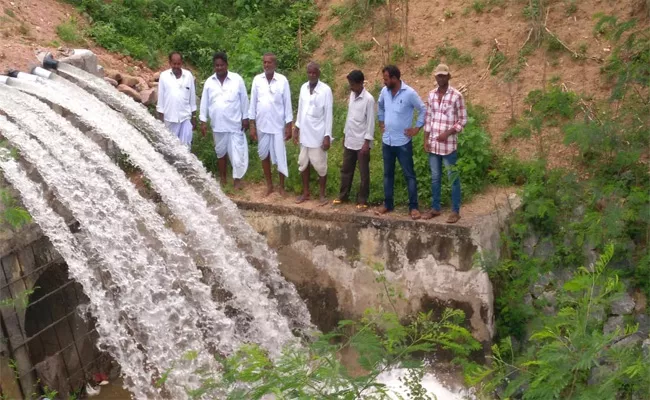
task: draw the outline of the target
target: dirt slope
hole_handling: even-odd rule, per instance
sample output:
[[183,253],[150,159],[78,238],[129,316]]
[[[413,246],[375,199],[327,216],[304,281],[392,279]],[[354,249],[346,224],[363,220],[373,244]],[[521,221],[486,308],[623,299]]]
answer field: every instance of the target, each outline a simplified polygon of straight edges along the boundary
[[[466,98],[473,103],[486,107],[489,113],[489,131],[496,146],[507,151],[513,151],[523,158],[533,157],[536,146],[531,140],[514,140],[505,145],[500,138],[511,123],[511,117],[520,115],[525,106],[524,99],[531,90],[538,89],[553,80],[571,90],[598,99],[606,97],[611,89],[600,74],[601,63],[595,60],[606,58],[610,49],[608,43],[594,33],[595,13],[612,14],[624,20],[632,16],[640,18],[642,24],[648,26],[647,13],[642,0],[606,0],[556,1],[548,2],[548,14],[544,16],[546,27],[573,51],[584,50],[588,59],[579,61],[565,49],[549,52],[544,44],[527,57],[526,63],[516,80],[509,85],[504,81],[503,73],[493,76],[487,72],[489,56],[496,47],[513,63],[518,59],[518,53],[525,43],[531,43],[529,36],[531,22],[524,17],[524,9],[528,2],[519,0],[485,1],[482,13],[477,13],[473,6],[478,1],[429,0],[409,0],[408,32],[411,55],[407,61],[399,62],[404,81],[416,89],[424,100],[435,84],[433,77],[418,75],[417,70],[435,56],[436,48],[446,43],[464,54],[471,54],[473,61],[469,66],[451,65],[454,87],[467,87]],[[359,43],[373,41],[374,47],[365,53],[366,61],[361,67],[365,72],[371,88],[381,79],[382,49],[386,44],[386,33],[377,28],[374,33],[369,25],[349,40]],[[322,14],[316,28],[325,37],[314,57],[319,60],[331,59],[333,54],[341,54],[345,41],[334,39],[329,28],[338,21],[332,16],[331,7],[336,4],[344,4],[344,0],[321,1]],[[396,19],[391,30],[391,46],[399,40],[401,2],[391,1],[393,15]],[[557,155],[551,158],[552,165],[567,165],[571,150],[558,145]],[[336,67],[340,82],[345,82],[344,76],[357,65],[345,61]],[[550,143],[559,144],[563,137],[558,131],[549,130],[543,134]],[[381,7],[374,12],[375,28],[386,19],[386,7]]]
[[89,39],[83,38],[84,43],[76,44],[66,44],[57,35],[57,26],[68,21],[72,18],[82,27],[85,21],[71,5],[55,0],[0,0],[0,73],[4,73],[9,68],[27,70],[36,60],[35,55],[42,50],[51,51],[56,55],[58,49],[81,47],[91,49],[99,58],[101,63],[105,68],[112,69],[140,76],[147,79],[154,73],[141,62],[135,61],[125,56],[109,52],[102,48],[97,46]]

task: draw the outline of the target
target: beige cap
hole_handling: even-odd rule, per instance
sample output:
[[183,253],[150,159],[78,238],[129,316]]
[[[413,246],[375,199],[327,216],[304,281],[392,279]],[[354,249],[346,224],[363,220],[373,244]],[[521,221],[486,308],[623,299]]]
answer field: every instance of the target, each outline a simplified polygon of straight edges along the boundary
[[448,75],[450,74],[449,67],[445,64],[439,64],[436,68],[434,72],[434,76],[441,75]]

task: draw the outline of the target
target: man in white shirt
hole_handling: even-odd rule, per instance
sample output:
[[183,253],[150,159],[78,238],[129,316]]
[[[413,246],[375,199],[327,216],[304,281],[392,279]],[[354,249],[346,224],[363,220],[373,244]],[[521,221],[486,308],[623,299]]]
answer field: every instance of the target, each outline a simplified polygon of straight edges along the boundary
[[244,132],[249,127],[248,114],[248,97],[244,81],[240,75],[228,70],[227,54],[218,51],[213,57],[213,66],[215,73],[206,80],[201,97],[200,110],[201,132],[204,137],[206,133],[208,116],[212,127],[221,185],[227,185],[227,161],[230,160],[235,188],[241,190],[241,179],[244,175],[248,167],[248,144]]
[[308,81],[301,87],[299,101],[298,111],[294,131],[294,144],[300,143],[300,151],[298,163],[302,177],[303,191],[302,195],[297,198],[296,203],[299,204],[310,199],[309,191],[310,165],[319,174],[320,200],[320,206],[327,204],[325,193],[327,178],[327,152],[330,146],[332,137],[333,109],[333,95],[330,87],[319,80],[320,74],[320,66],[314,62],[310,62],[307,66]]
[[268,53],[263,56],[263,64],[264,72],[253,79],[251,90],[251,100],[249,109],[250,131],[251,138],[258,141],[258,154],[261,160],[267,185],[267,196],[273,192],[273,187],[271,173],[271,164],[277,165],[279,176],[279,193],[284,196],[284,180],[288,175],[288,171],[285,142],[291,138],[293,120],[290,89],[288,81],[285,76],[275,71],[277,64],[275,54]]
[[159,80],[157,110],[159,118],[173,134],[177,136],[181,142],[189,148],[191,147],[192,133],[195,126],[195,120],[197,107],[196,103],[195,84],[194,78],[191,72],[182,68],[183,62],[182,54],[173,51],[169,56],[169,63],[171,68],[161,73]]
[[373,144],[375,125],[375,101],[373,97],[364,87],[364,74],[358,70],[352,70],[347,77],[351,92],[349,97],[348,112],[344,132],[345,133],[343,159],[341,170],[341,183],[339,196],[333,203],[338,204],[348,200],[349,195],[353,180],[356,165],[358,160],[360,176],[360,188],[357,194],[357,207],[358,211],[364,211],[368,208],[369,186],[370,181],[369,174],[370,150]]

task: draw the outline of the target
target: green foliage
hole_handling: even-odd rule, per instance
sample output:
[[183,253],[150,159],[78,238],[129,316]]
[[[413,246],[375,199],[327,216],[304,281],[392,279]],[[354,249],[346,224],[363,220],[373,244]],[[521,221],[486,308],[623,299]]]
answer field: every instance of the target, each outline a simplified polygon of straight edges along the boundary
[[421,66],[416,69],[417,74],[421,76],[430,76],[433,72],[438,64],[440,63],[440,59],[436,57],[437,58],[429,58],[429,59],[425,65]]
[[403,61],[406,56],[406,49],[402,46],[399,44],[394,44],[393,47],[391,57],[391,61],[396,63],[399,62]]
[[491,75],[497,75],[499,72],[502,66],[507,60],[505,54],[497,49],[495,49],[489,56],[487,62],[490,69]]
[[572,15],[576,13],[578,9],[577,4],[577,0],[565,0],[565,11],[567,15]]
[[9,307],[17,309],[25,309],[29,304],[29,297],[40,287],[35,287],[30,289],[24,290],[16,293],[15,297],[7,298],[0,301],[0,308]]
[[85,43],[81,30],[77,23],[76,19],[74,17],[70,17],[69,19],[56,27],[57,34],[62,41],[69,44],[80,45],[84,45]]
[[[647,33],[647,29],[641,27],[637,28],[635,20],[620,22],[613,16],[601,16],[595,27],[595,31],[602,34],[616,45],[603,66],[602,70],[605,74],[615,85],[612,95],[612,99],[622,99],[627,92],[637,86],[647,88],[650,84],[650,37]],[[650,101],[647,95],[638,99],[647,105]]]
[[340,5],[334,5],[331,9],[331,16],[337,20],[330,28],[332,33],[335,38],[339,39],[354,33],[364,27],[370,20],[370,15],[373,11],[373,7],[384,4],[384,0],[348,0]]
[[461,66],[471,65],[473,60],[471,54],[467,53],[463,53],[455,47],[446,41],[441,46],[437,46],[435,50],[435,54],[437,58],[444,59],[447,64],[453,64]]
[[[444,349],[460,357],[464,357],[482,347],[461,324],[465,318],[463,311],[447,309],[438,320],[434,320],[431,313],[419,313],[409,324],[402,324],[397,314],[380,310],[368,310],[360,321],[342,320],[333,332],[319,335],[313,342],[300,346],[292,345],[285,348],[279,357],[271,358],[268,353],[256,345],[243,345],[230,357],[217,359],[221,365],[221,376],[216,378],[213,371],[198,370],[197,374],[201,379],[201,387],[187,392],[191,399],[218,393],[220,398],[231,399],[259,399],[270,394],[283,399],[355,399],[372,394],[373,398],[388,399],[389,391],[385,386],[376,382],[377,376],[383,372],[396,367],[408,368],[409,373],[404,380],[409,392],[422,399],[426,398],[420,381],[424,373],[423,363],[420,357],[421,353],[434,353]],[[353,351],[359,355],[358,364],[369,373],[360,376],[353,376],[342,363],[337,355],[344,351]]]
[[2,205],[2,210],[0,216],[0,223],[7,223],[14,229],[19,229],[23,226],[31,221],[31,216],[24,208],[20,206],[8,190],[0,189],[0,201]]
[[365,57],[361,50],[360,46],[355,43],[345,43],[341,56],[343,62],[350,62],[357,66],[363,66],[365,63]]
[[[575,93],[568,91],[564,91],[560,86],[552,86],[548,91],[538,90],[534,90],[530,92],[524,102],[529,105],[529,109],[524,112],[521,120],[510,129],[504,136],[504,140],[519,137],[529,137],[533,134],[540,138],[543,127],[557,126],[561,123],[571,120],[575,117],[579,108],[578,103],[579,98]],[[543,151],[539,155],[544,156]]]
[[545,319],[544,326],[534,332],[530,338],[531,344],[530,350],[517,357],[510,339],[503,340],[500,346],[493,345],[493,362],[491,366],[476,367],[468,373],[468,381],[474,384],[482,383],[481,390],[488,395],[500,387],[505,397],[515,396],[522,399],[593,399],[646,398],[650,392],[650,364],[644,358],[639,345],[614,345],[622,336],[634,333],[636,328],[628,326],[623,332],[617,329],[614,333],[604,334],[602,328],[603,321],[597,317],[597,309],[606,309],[622,288],[617,275],[609,273],[605,268],[614,255],[614,245],[608,245],[599,259],[591,269],[580,267],[575,276],[557,290],[559,312]]
[[261,55],[269,50],[276,53],[280,69],[289,70],[297,66],[301,56],[307,56],[320,40],[316,36],[304,35],[302,55],[296,51],[298,29],[308,33],[317,16],[317,10],[313,2],[306,0],[230,0],[217,2],[205,0],[179,0],[175,1],[157,0],[138,1],[68,0],[90,16],[94,22],[88,31],[97,43],[110,50],[117,51],[145,61],[152,67],[157,67],[161,62],[166,62],[166,54],[172,50],[181,51],[188,62],[199,69],[199,78],[203,78],[212,73],[211,56],[216,50],[223,50],[231,55],[230,65],[250,82],[253,74],[261,71]]
[[[648,361],[643,360],[639,346],[613,346],[614,341],[633,332],[633,327],[608,335],[603,333],[603,319],[597,315],[605,312],[611,301],[623,287],[623,282],[650,295],[650,259],[648,252],[650,217],[650,179],[642,154],[649,144],[648,124],[641,123],[639,116],[650,115],[648,102],[641,95],[649,87],[643,80],[623,80],[622,86],[613,89],[624,95],[617,106],[591,104],[561,91],[530,94],[532,116],[542,121],[536,126],[559,125],[565,134],[565,143],[575,146],[580,176],[561,169],[548,169],[543,160],[535,164],[525,165],[507,158],[499,158],[490,179],[501,181],[521,180],[525,182],[521,195],[522,203],[504,232],[501,260],[483,254],[480,261],[490,276],[495,288],[495,315],[500,345],[493,347],[494,361],[490,367],[467,366],[469,383],[480,383],[485,394],[492,394],[496,389],[502,397],[530,399],[590,399],[647,398],[650,391]],[[554,291],[557,305],[553,306],[530,297],[531,290],[545,280],[549,283],[542,289]],[[626,76],[627,71],[645,67],[612,63],[611,76]],[[604,256],[589,268],[574,268],[589,262],[593,251],[600,251]],[[645,38],[638,36],[632,47],[642,49]],[[584,117],[579,119],[574,116],[580,107]]]
[[472,2],[472,7],[474,11],[478,14],[480,14],[484,12],[486,5],[484,1],[480,0],[474,0],[473,4]]

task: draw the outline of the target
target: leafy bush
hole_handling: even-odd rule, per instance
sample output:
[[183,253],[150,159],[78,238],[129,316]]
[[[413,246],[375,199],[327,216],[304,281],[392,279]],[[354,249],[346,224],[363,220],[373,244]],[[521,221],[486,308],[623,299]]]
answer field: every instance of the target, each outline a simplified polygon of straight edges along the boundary
[[614,245],[608,245],[599,259],[591,269],[580,267],[574,277],[557,290],[558,307],[560,311],[546,318],[543,325],[532,334],[529,350],[517,357],[511,339],[502,340],[501,345],[493,345],[493,362],[491,366],[474,367],[468,375],[469,383],[480,384],[483,392],[489,395],[499,389],[505,398],[538,399],[596,399],[647,398],[650,393],[650,363],[645,359],[640,345],[633,345],[616,343],[627,335],[634,333],[637,328],[629,325],[622,330],[618,329],[611,333],[603,333],[603,320],[599,319],[597,310],[605,310],[623,288],[616,274],[609,274],[606,267],[614,255]]
[[59,38],[65,42],[70,44],[81,45],[85,44],[85,40],[83,39],[83,35],[79,27],[75,18],[71,17],[65,22],[61,24],[56,27],[56,31]]
[[[174,50],[182,52],[188,62],[199,69],[199,77],[204,78],[212,73],[211,55],[219,49],[238,56],[231,61],[231,67],[250,79],[250,62],[254,59],[257,73],[261,68],[261,55],[268,51],[276,52],[280,69],[290,70],[298,65],[300,55],[296,51],[298,29],[308,33],[318,14],[315,5],[310,0],[232,0],[215,2],[207,0],[182,0],[172,1],[158,0],[138,1],[68,0],[90,16],[94,22],[89,32],[97,43],[111,50],[121,52],[145,61],[152,67],[157,67],[169,51]],[[303,42],[305,57],[315,47],[318,37],[306,35]]]

